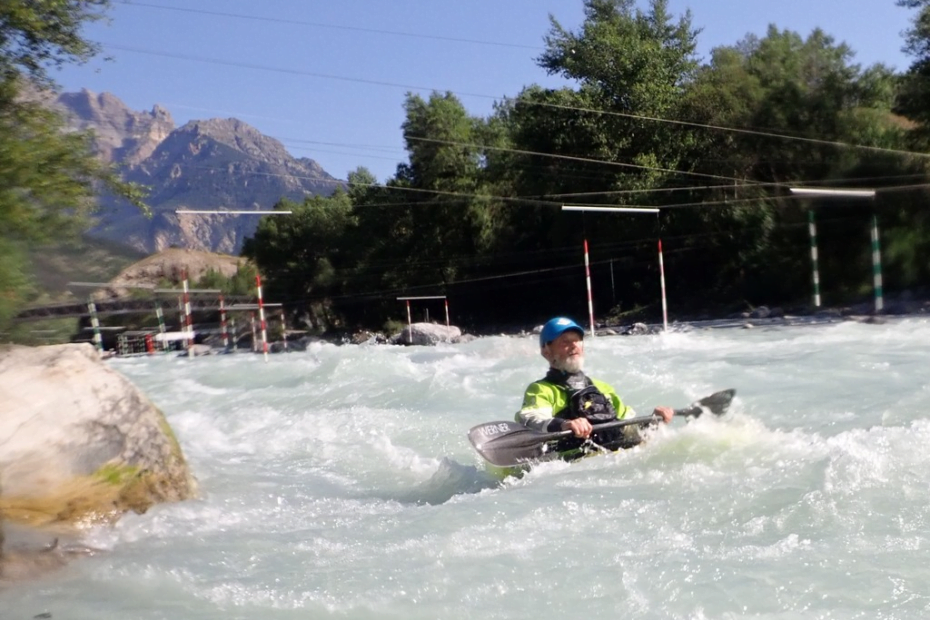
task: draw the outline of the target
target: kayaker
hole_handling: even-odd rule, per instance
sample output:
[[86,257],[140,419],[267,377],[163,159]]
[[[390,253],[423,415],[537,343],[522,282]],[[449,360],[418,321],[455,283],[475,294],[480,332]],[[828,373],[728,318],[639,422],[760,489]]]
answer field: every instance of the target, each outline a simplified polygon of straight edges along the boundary
[[[591,437],[599,445],[613,449],[634,445],[640,441],[636,427],[629,427],[625,434],[621,429],[612,429],[599,432],[595,429],[598,424],[637,415],[631,407],[624,405],[614,388],[608,384],[584,375],[584,329],[570,318],[558,317],[547,321],[540,333],[540,353],[551,366],[545,377],[532,383],[526,388],[521,409],[515,416],[516,421],[530,428],[547,432],[571,430],[574,437],[561,441],[557,449],[561,452],[577,450]],[[675,413],[672,408],[662,406],[654,408],[654,414],[667,424]]]

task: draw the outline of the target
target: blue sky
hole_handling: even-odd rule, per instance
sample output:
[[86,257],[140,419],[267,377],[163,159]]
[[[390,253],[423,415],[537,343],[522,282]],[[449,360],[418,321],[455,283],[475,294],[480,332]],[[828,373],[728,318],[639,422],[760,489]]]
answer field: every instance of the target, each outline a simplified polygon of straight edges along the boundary
[[[565,26],[575,30],[583,18],[582,0],[335,0],[139,0],[131,3],[114,0],[109,24],[92,24],[84,34],[103,45],[108,61],[98,60],[53,74],[65,91],[111,92],[135,110],[150,110],[155,103],[168,109],[178,125],[194,119],[235,117],[282,141],[294,156],[312,158],[339,179],[358,166],[366,166],[382,182],[393,174],[397,164],[405,159],[400,127],[404,119],[402,105],[406,92],[453,91],[473,115],[487,116],[495,100],[516,94],[528,84],[560,85],[535,65],[552,14]],[[676,16],[691,8],[694,26],[704,29],[698,40],[700,54],[705,57],[714,46],[733,44],[749,33],[763,35],[770,24],[806,35],[817,26],[856,51],[855,60],[864,66],[880,62],[903,71],[910,61],[902,52],[902,31],[909,27],[912,11],[897,7],[893,0],[670,0],[670,10]]]

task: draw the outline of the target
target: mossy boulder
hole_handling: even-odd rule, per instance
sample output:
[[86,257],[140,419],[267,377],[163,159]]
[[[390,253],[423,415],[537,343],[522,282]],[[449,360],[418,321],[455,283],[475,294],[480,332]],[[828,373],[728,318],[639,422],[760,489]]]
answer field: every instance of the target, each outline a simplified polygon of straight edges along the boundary
[[189,470],[180,447],[162,412],[126,378],[105,364],[88,343],[31,348],[11,346],[0,351],[0,519],[32,525],[68,524],[73,525],[114,521],[127,511],[144,512],[155,503],[185,500],[196,495],[196,483]]

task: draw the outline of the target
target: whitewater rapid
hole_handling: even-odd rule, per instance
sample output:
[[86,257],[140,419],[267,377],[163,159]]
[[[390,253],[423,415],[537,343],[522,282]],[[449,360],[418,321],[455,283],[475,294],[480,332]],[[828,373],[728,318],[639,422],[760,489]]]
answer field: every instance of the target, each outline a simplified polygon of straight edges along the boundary
[[873,326],[851,322],[820,326],[693,330],[653,336],[588,338],[587,371],[611,384],[642,414],[658,404],[680,407],[722,388],[737,388],[737,398],[727,416],[672,424],[653,433],[645,446],[572,464],[548,463],[504,484],[489,476],[465,437],[469,428],[484,421],[513,418],[525,386],[545,371],[534,337],[487,337],[459,345],[416,347],[314,344],[307,351],[263,357],[243,354],[188,359],[169,356],[111,360],[165,412],[201,485],[201,498],[124,517],[115,527],[86,531],[82,542],[102,551],[37,580],[0,590],[0,618],[139,619],[184,618],[518,618],[583,616],[601,618],[924,618],[930,613],[930,383],[927,379],[930,320],[915,317]]

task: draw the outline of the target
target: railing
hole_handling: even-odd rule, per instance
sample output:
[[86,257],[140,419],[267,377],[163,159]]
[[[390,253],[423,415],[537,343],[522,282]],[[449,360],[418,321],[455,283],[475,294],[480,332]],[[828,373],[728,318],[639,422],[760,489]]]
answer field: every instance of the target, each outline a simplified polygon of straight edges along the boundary
[[[53,318],[68,318],[89,316],[88,303],[84,301],[48,305],[26,308],[15,316],[14,320],[19,322],[43,320]],[[146,299],[129,299],[131,300],[95,301],[97,315],[104,316],[126,314],[154,313],[157,307],[171,307],[171,305],[158,300]],[[218,298],[193,298],[190,302],[193,310],[220,310],[220,302]],[[255,301],[253,296],[233,296],[225,298],[227,303],[247,303]]]

